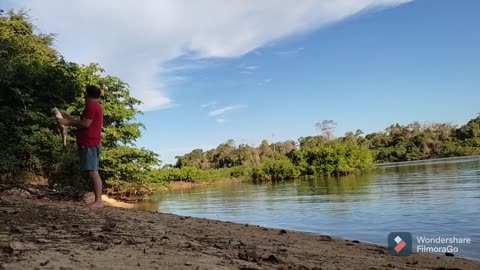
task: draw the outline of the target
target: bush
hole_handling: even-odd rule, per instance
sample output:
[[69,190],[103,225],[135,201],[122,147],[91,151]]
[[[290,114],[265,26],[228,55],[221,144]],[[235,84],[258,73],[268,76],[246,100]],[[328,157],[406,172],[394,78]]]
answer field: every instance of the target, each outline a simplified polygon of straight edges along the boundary
[[256,182],[269,181],[276,181],[296,178],[300,175],[298,170],[296,169],[294,165],[290,160],[286,159],[275,160],[267,158],[259,167],[253,167],[251,175],[252,181]]
[[223,180],[228,179],[232,177],[238,177],[239,175],[243,175],[243,168],[215,169],[202,170],[195,167],[182,167],[184,168],[160,169],[155,170],[150,174],[151,182],[154,183],[169,183],[175,181],[202,182],[209,182]]
[[373,167],[373,160],[372,153],[364,146],[356,144],[355,142],[347,141],[342,142],[337,140],[338,141],[330,141],[318,146],[308,149],[302,149],[293,155],[293,160],[298,169],[299,173],[304,176],[309,175],[317,176],[330,175],[340,176],[341,175],[347,175],[353,173],[362,172]]
[[91,183],[85,173],[81,172],[79,165],[79,158],[76,147],[73,146],[69,148],[67,153],[63,153],[60,151],[53,152],[53,156],[58,160],[54,163],[51,163],[47,176],[49,187],[56,190],[60,190],[68,187],[72,190],[79,196],[83,196],[83,194],[91,189]]

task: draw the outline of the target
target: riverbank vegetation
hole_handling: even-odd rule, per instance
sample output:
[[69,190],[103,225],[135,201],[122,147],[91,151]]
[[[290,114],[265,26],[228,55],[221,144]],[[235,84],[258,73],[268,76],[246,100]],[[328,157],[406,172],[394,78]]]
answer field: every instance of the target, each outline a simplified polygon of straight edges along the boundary
[[333,175],[337,176],[364,171],[373,167],[372,153],[364,145],[357,143],[355,138],[342,138],[335,140],[330,140],[323,136],[300,138],[297,148],[297,142],[289,141],[269,144],[265,139],[258,148],[248,145],[242,145],[236,146],[232,139],[209,151],[197,149],[188,154],[177,158],[176,168],[180,169],[187,168],[193,168],[206,170],[232,168],[232,177],[247,177],[256,182],[261,181],[273,181],[297,178],[303,176],[314,176]]
[[143,125],[135,120],[135,116],[142,113],[137,108],[141,101],[131,96],[128,84],[119,78],[110,76],[97,64],[83,65],[67,61],[53,46],[55,36],[39,33],[24,12],[9,12],[0,16],[0,138],[0,180],[10,182],[46,179],[50,188],[57,189],[72,187],[77,193],[86,190],[88,183],[78,169],[78,157],[74,140],[74,129],[69,130],[68,153],[61,153],[61,139],[51,113],[51,108],[56,107],[73,115],[80,115],[84,104],[83,97],[85,86],[90,84],[105,85],[107,90],[101,101],[104,108],[103,150],[100,173],[114,194],[138,195],[154,191],[156,186],[167,186],[174,181],[209,182],[227,179],[243,179],[255,182],[274,181],[312,176],[339,176],[363,172],[373,168],[375,163],[393,162],[480,154],[480,116],[459,127],[446,123],[421,124],[417,122],[407,125],[394,124],[380,132],[364,135],[362,131],[348,132],[343,136],[335,137],[335,124],[331,119],[315,124],[320,134],[287,141],[271,143],[265,140],[258,146],[242,144],[236,145],[232,139],[211,150],[197,149],[177,158],[176,164],[162,165],[157,154],[147,149],[135,147],[135,142],[141,135]]
[[246,176],[254,181],[271,181],[296,178],[306,176],[338,176],[362,172],[372,168],[373,164],[406,161],[476,155],[480,155],[480,115],[459,127],[446,123],[436,123],[422,124],[415,122],[408,125],[395,124],[388,127],[384,131],[368,134],[364,136],[362,131],[348,132],[343,136],[338,138],[334,137],[335,122],[331,121],[324,121],[316,125],[321,131],[321,135],[301,138],[297,141],[290,141],[271,143],[263,141],[259,147],[255,147],[247,145],[235,145],[234,141],[228,141],[211,150],[205,151],[197,149],[185,155],[177,157],[177,162],[174,167],[181,170],[194,168],[206,170],[232,168],[237,168],[236,174]]

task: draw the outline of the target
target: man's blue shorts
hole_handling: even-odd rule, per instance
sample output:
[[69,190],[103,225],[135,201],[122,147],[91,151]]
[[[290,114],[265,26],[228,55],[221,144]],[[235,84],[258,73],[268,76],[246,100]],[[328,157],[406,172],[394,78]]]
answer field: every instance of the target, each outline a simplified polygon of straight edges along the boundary
[[100,145],[93,147],[80,147],[78,148],[80,159],[80,167],[82,171],[98,171],[99,169],[99,161],[102,148],[101,143]]

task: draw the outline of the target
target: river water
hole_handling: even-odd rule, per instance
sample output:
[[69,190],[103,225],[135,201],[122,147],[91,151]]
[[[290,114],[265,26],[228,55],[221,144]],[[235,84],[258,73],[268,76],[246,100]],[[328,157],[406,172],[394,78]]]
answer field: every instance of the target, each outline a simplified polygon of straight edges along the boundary
[[454,252],[457,256],[480,259],[480,157],[468,158],[414,162],[384,166],[367,175],[336,178],[320,178],[298,181],[288,181],[272,184],[220,184],[203,186],[190,189],[173,191],[161,194],[136,206],[139,209],[243,223],[255,224],[268,227],[303,231],[386,245],[389,232],[411,232],[415,251],[417,244],[417,237],[447,237],[470,238],[471,244],[438,244],[433,246],[459,249]]

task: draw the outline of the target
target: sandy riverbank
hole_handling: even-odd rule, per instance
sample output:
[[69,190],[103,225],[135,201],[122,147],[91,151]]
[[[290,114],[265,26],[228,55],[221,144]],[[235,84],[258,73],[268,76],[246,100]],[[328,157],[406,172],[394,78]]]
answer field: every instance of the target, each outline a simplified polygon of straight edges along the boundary
[[480,262],[453,257],[417,254],[407,257],[392,257],[388,255],[385,247],[348,241],[303,233],[264,228],[256,226],[185,217],[110,207],[94,211],[89,210],[79,203],[52,202],[47,200],[29,199],[24,197],[0,195],[0,269],[303,269],[468,269],[480,269]]

